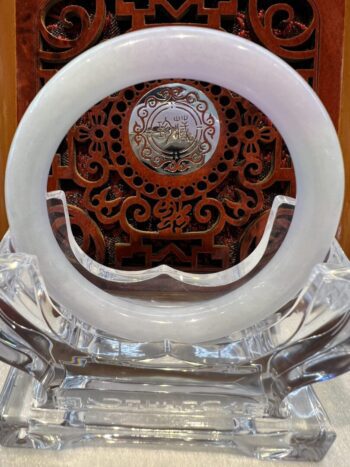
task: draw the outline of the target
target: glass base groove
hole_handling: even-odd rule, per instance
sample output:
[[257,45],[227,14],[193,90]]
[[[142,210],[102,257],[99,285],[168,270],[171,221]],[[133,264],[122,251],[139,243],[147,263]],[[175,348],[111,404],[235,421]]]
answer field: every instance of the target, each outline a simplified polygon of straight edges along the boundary
[[[335,434],[313,389],[309,386],[301,388],[288,396],[285,400],[279,416],[270,414],[261,379],[257,378],[248,392],[246,386],[239,382],[224,382],[214,378],[204,378],[194,385],[166,378],[162,381],[151,376],[141,380],[120,378],[120,381],[101,379],[89,376],[68,377],[59,388],[46,390],[28,375],[15,369],[11,369],[1,397],[0,442],[1,446],[59,450],[72,447],[130,444],[158,444],[162,447],[177,447],[193,449],[216,448],[265,460],[291,460],[318,461],[322,459],[335,439]],[[164,392],[165,381],[168,388]]]

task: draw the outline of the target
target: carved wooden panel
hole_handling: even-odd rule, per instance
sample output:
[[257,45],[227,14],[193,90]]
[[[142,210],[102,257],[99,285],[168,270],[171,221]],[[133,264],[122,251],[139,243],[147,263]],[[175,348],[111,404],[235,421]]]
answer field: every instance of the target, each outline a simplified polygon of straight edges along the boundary
[[[237,263],[250,253],[261,237],[273,199],[278,194],[295,195],[294,173],[288,150],[271,121],[255,107],[244,99],[214,84],[177,79],[176,80],[141,83],[106,98],[83,116],[70,131],[54,158],[48,184],[49,190],[62,189],[66,192],[74,234],[84,250],[98,261],[113,267],[128,269],[146,268],[166,263],[184,270],[204,272],[219,270]],[[17,2],[19,116],[42,85],[61,67],[83,51],[97,43],[135,29],[164,24],[189,24],[221,29],[257,42],[278,55],[292,65],[329,104],[329,110],[336,122],[339,109],[340,70],[341,53],[330,53],[327,36],[332,37],[333,44],[341,43],[342,35],[324,1],[307,0],[278,2],[269,0],[89,0],[41,1],[27,0]],[[172,119],[165,116],[156,128],[152,127],[152,142],[166,138],[176,142],[167,156],[148,147],[143,130],[149,122],[134,119],[133,111],[148,102],[150,94],[164,100],[164,89],[168,100],[178,104],[182,111]],[[189,97],[210,106],[220,122],[219,128],[211,125],[207,151],[185,153],[198,136],[189,123],[191,119],[205,121],[206,111],[201,112],[192,105],[192,110],[184,113],[182,104]],[[343,3],[336,0],[335,7],[340,11]],[[144,143],[143,152],[137,150]],[[328,59],[328,69],[323,66]]]

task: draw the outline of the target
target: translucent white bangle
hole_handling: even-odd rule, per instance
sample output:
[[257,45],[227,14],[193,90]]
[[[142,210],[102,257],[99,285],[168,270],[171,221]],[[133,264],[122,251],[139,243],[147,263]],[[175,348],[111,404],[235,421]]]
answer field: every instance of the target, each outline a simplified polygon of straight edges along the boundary
[[[11,148],[6,175],[6,200],[11,232],[16,250],[36,255],[50,294],[58,303],[73,311],[76,316],[99,329],[120,337],[138,341],[158,341],[164,338],[190,343],[215,339],[258,322],[278,309],[295,296],[304,285],[313,266],[324,259],[336,230],[342,207],[344,181],[342,157],[336,133],[328,114],[316,95],[301,77],[280,59],[261,47],[230,34],[204,28],[175,26],[147,29],[125,35],[103,43],[81,55],[66,66],[42,89],[28,109],[19,126]],[[185,78],[210,82],[232,90],[247,98],[271,118],[284,138],[291,153],[296,173],[298,191],[296,209],[290,229],[282,246],[266,267],[243,286],[218,298],[195,303],[162,305],[154,301],[113,296],[99,289],[82,276],[65,258],[54,237],[49,223],[45,198],[47,179],[52,158],[63,137],[78,118],[88,109],[104,97],[128,86],[155,79]]]

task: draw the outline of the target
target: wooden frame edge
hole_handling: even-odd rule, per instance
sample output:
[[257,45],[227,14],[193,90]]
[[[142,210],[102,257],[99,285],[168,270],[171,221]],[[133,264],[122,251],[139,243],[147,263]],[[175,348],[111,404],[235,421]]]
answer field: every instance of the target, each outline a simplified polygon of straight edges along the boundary
[[0,197],[0,237],[1,239],[8,227],[5,204],[4,191],[4,182],[7,157],[10,145],[17,125],[16,99],[16,9],[15,0],[0,0],[0,103],[0,126],[1,130],[0,145],[0,186],[1,190]]
[[350,0],[347,0],[346,5],[344,32],[344,49],[343,72],[341,102],[340,119],[339,134],[342,146],[344,158],[346,185],[345,199],[343,213],[339,229],[338,237],[341,244],[348,256],[350,256]]

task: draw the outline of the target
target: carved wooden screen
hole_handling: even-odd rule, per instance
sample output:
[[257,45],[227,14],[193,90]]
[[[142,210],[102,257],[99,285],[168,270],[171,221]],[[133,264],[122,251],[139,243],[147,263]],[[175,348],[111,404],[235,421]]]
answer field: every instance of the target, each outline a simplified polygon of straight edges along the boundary
[[[62,143],[54,159],[48,183],[49,190],[63,189],[66,193],[74,233],[82,248],[96,260],[109,266],[124,269],[147,268],[166,263],[181,269],[202,272],[215,271],[236,264],[250,253],[261,237],[274,197],[278,194],[295,195],[294,171],[287,147],[269,119],[245,99],[214,84],[184,80],[179,76],[176,80],[141,83],[106,98],[81,117]],[[166,24],[188,24],[221,29],[259,43],[284,59],[300,73],[319,94],[337,124],[339,107],[343,20],[343,1],[307,0],[287,0],[283,2],[266,0],[46,0],[17,0],[18,112],[19,118],[35,94],[61,67],[86,49],[100,42],[132,30]],[[206,115],[198,109],[212,104],[220,122],[220,127],[211,127],[217,138],[210,160],[199,162],[198,155],[186,154],[187,159],[148,157],[146,164],[129,135],[135,130],[139,138],[143,139],[142,129],[148,122],[133,120],[133,113],[152,93],[159,97],[159,90],[166,91],[168,99],[178,103],[194,95],[197,105],[191,105],[195,116],[205,122]],[[182,114],[177,123],[164,120],[168,130],[185,144],[193,137],[187,130],[188,115]],[[131,127],[130,121],[138,124]]]

